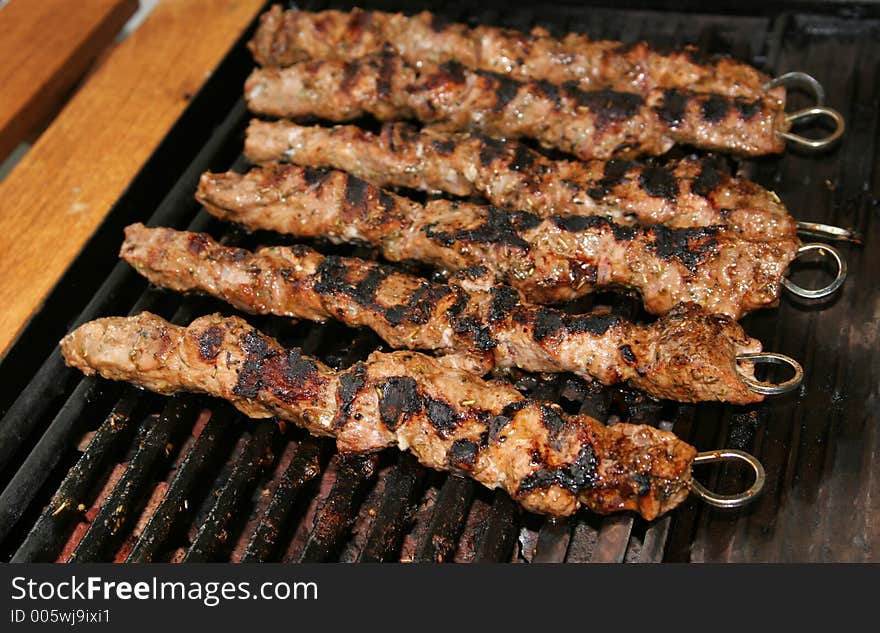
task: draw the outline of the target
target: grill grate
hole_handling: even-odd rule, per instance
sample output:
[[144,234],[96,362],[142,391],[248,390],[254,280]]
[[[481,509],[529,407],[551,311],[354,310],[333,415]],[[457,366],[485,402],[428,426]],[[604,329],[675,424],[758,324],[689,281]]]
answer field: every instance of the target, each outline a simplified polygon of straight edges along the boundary
[[[526,514],[503,493],[492,493],[470,481],[423,469],[410,456],[390,451],[371,456],[338,456],[331,443],[270,422],[249,422],[225,403],[189,395],[164,398],[65,369],[56,341],[73,326],[100,316],[153,311],[180,324],[208,311],[233,312],[218,301],[155,290],[116,257],[124,225],[134,221],[209,232],[225,243],[250,247],[278,236],[245,234],[202,213],[191,197],[201,171],[246,167],[240,153],[248,113],[239,93],[252,63],[245,48],[245,34],[120,201],[0,366],[0,381],[10,389],[0,397],[0,560],[31,561],[476,561],[593,562],[871,560],[880,538],[880,527],[872,503],[880,478],[875,462],[880,440],[870,413],[877,410],[878,360],[875,303],[860,289],[880,263],[869,247],[877,240],[878,183],[877,139],[880,108],[880,21],[787,13],[715,16],[575,6],[519,7],[476,11],[465,3],[445,3],[441,12],[450,19],[528,29],[538,24],[558,33],[574,29],[596,37],[630,41],[645,38],[662,47],[692,42],[712,52],[726,52],[778,71],[801,69],[818,77],[850,128],[840,148],[823,156],[787,155],[734,165],[742,173],[777,191],[797,218],[853,227],[864,233],[869,248],[846,250],[851,275],[841,294],[819,309],[784,300],[779,309],[750,315],[742,325],[769,348],[802,359],[808,374],[801,392],[747,408],[656,403],[624,388],[603,389],[570,376],[517,376],[519,389],[612,422],[620,418],[667,427],[702,450],[726,445],[756,453],[767,468],[766,492],[751,507],[733,512],[710,509],[692,500],[651,524],[631,515],[601,517],[584,513],[562,521]],[[382,345],[374,335],[330,323],[321,325],[261,317],[249,320],[288,345],[298,345],[332,366],[348,366]],[[724,492],[745,484],[741,472],[721,466],[699,476]],[[637,303],[627,297],[599,297],[624,317],[641,318]],[[401,10],[403,3],[382,2],[376,8]],[[805,284],[823,273],[804,269]],[[306,8],[330,6],[310,1]]]

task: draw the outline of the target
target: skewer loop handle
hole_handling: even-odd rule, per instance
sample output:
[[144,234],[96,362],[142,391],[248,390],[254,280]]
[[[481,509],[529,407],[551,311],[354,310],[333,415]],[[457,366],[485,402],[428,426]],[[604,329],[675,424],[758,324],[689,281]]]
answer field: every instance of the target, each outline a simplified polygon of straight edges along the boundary
[[798,250],[796,259],[806,252],[817,251],[822,255],[829,255],[835,261],[837,268],[837,273],[834,279],[827,285],[821,288],[813,290],[803,288],[784,276],[781,281],[782,285],[790,292],[799,297],[807,299],[818,299],[833,295],[843,284],[847,275],[847,264],[838,250],[824,243],[808,243],[802,245]]
[[856,230],[849,228],[844,228],[820,223],[804,221],[796,221],[798,233],[800,233],[827,240],[844,241],[856,244],[862,244],[863,240],[862,235]]
[[765,470],[759,460],[747,452],[733,449],[722,449],[718,450],[698,453],[694,460],[693,465],[726,461],[742,461],[746,463],[753,469],[755,477],[753,484],[746,490],[740,493],[731,495],[723,495],[710,491],[693,477],[690,484],[691,491],[704,502],[715,507],[726,508],[736,508],[746,505],[759,495],[764,486],[766,478]]
[[814,151],[826,149],[838,141],[845,131],[845,122],[843,116],[835,110],[826,106],[814,106],[786,114],[785,120],[790,126],[800,122],[814,119],[818,117],[828,117],[834,124],[834,130],[827,136],[817,139],[813,139],[788,131],[776,131],[779,136],[803,149]]
[[843,116],[835,110],[824,105],[826,97],[824,89],[820,82],[810,75],[799,71],[793,71],[781,75],[771,80],[764,85],[764,90],[770,90],[781,85],[787,89],[799,88],[804,90],[813,96],[814,106],[786,114],[785,120],[789,127],[797,123],[814,119],[818,117],[828,117],[834,124],[834,129],[828,136],[817,139],[813,139],[788,131],[776,131],[779,136],[801,148],[813,151],[817,151],[830,147],[842,136],[845,130],[845,122]]
[[781,383],[771,383],[760,381],[746,374],[737,367],[740,377],[752,391],[764,395],[779,395],[793,391],[800,385],[803,379],[803,368],[797,361],[785,355],[772,352],[761,352],[759,353],[746,353],[737,355],[737,362],[748,361],[754,364],[762,363],[787,365],[793,369],[794,373],[792,377]]

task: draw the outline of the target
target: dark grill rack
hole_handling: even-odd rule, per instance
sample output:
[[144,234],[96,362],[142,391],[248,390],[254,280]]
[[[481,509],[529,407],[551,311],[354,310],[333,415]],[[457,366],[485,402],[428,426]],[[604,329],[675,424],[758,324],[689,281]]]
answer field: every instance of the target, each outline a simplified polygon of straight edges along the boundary
[[[190,394],[164,398],[64,368],[56,343],[73,326],[96,317],[151,310],[182,325],[205,312],[233,310],[208,298],[180,296],[151,287],[116,256],[125,224],[136,221],[209,232],[227,243],[251,246],[280,238],[223,225],[201,211],[192,198],[201,171],[246,167],[240,155],[248,115],[240,93],[251,64],[245,33],[76,260],[0,366],[0,557],[3,561],[481,561],[588,562],[872,560],[880,539],[880,522],[872,502],[880,477],[877,461],[878,333],[872,272],[878,270],[878,128],[880,104],[880,22],[851,8],[840,15],[793,13],[767,4],[765,14],[741,15],[754,5],[724,6],[725,16],[572,6],[501,6],[476,10],[465,3],[446,3],[434,9],[451,19],[527,29],[539,24],[556,32],[581,31],[593,37],[632,41],[644,38],[661,47],[693,43],[710,52],[726,52],[773,71],[802,70],[816,76],[826,88],[831,106],[844,113],[849,129],[840,148],[822,156],[786,155],[732,166],[778,192],[796,218],[853,227],[865,235],[866,248],[843,248],[851,273],[841,295],[820,306],[804,306],[784,298],[780,308],[749,316],[742,324],[769,349],[800,358],[808,374],[800,392],[750,408],[658,403],[625,388],[603,389],[570,376],[515,376],[522,391],[613,422],[619,418],[667,427],[702,450],[726,446],[756,453],[767,469],[766,492],[750,507],[735,511],[713,510],[692,500],[650,524],[630,514],[601,517],[584,512],[563,521],[523,513],[507,495],[420,466],[408,455],[389,450],[372,456],[339,456],[331,443],[269,421],[249,421],[225,403]],[[250,318],[256,326],[334,366],[348,366],[382,345],[374,335],[335,324],[291,323],[275,318]],[[746,484],[740,471],[722,468],[698,473],[703,480],[724,492]],[[627,317],[642,317],[632,297],[597,297]],[[798,272],[798,280],[817,282],[824,273],[810,268]],[[375,8],[414,10],[402,3],[383,2]],[[330,6],[308,2],[304,9]]]

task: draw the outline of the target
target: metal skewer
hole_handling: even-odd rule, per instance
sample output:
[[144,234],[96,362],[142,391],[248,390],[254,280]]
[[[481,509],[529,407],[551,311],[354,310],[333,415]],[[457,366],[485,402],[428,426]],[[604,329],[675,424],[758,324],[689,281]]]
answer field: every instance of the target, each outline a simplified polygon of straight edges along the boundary
[[764,395],[778,395],[790,392],[797,388],[803,380],[803,368],[797,361],[785,355],[772,352],[738,354],[736,358],[737,362],[746,361],[755,365],[763,363],[785,365],[789,366],[794,372],[793,376],[787,380],[780,383],[771,383],[758,380],[736,366],[741,378],[752,391]]
[[694,466],[701,464],[728,461],[742,461],[748,464],[754,471],[755,479],[752,485],[743,492],[731,495],[722,495],[709,490],[693,477],[690,484],[691,491],[704,502],[715,507],[728,508],[736,508],[746,505],[759,495],[765,483],[766,477],[764,468],[757,458],[743,451],[731,449],[723,449],[698,453],[693,462]]
[[818,139],[813,139],[787,131],[777,131],[777,135],[802,148],[813,150],[821,150],[832,146],[843,134],[845,130],[845,122],[843,116],[835,110],[826,106],[814,106],[786,114],[785,120],[791,126],[797,123],[814,119],[818,117],[828,117],[835,123],[835,130],[828,135]]
[[[781,85],[788,89],[795,88],[801,89],[812,95],[815,107],[807,110],[815,110],[809,115],[805,109],[785,116],[788,123],[826,114],[836,122],[835,131],[832,135],[823,139],[809,139],[787,132],[778,133],[783,137],[810,149],[821,149],[835,142],[844,132],[845,122],[842,116],[833,109],[825,108],[826,95],[822,84],[809,74],[798,71],[781,74],[764,85],[764,90],[770,90]],[[861,234],[853,230],[819,223],[797,221],[798,232],[820,238],[862,244]]]
[[847,269],[846,262],[838,251],[829,245],[821,243],[810,243],[800,246],[795,262],[804,252],[817,251],[822,255],[828,254],[836,262],[837,273],[834,279],[827,285],[821,288],[813,290],[803,288],[784,276],[781,281],[784,287],[793,294],[799,297],[807,299],[818,299],[833,295],[843,284],[847,275]]
[[813,139],[788,131],[776,131],[777,135],[801,148],[813,151],[823,150],[831,146],[838,141],[845,131],[845,121],[842,115],[832,108],[825,106],[825,92],[823,86],[813,77],[803,72],[795,71],[778,76],[763,86],[766,91],[779,86],[790,88],[802,88],[812,95],[815,105],[810,107],[786,114],[785,121],[789,127],[799,123],[812,120],[821,117],[828,117],[834,124],[834,130],[827,136],[817,139]]
[[812,94],[814,101],[816,105],[825,105],[825,92],[823,87],[820,82],[809,74],[799,71],[791,71],[770,80],[763,88],[768,91],[776,87],[782,86],[788,89],[793,88],[801,88]]
[[798,232],[820,238],[838,241],[845,241],[856,244],[863,244],[862,236],[859,232],[849,228],[843,228],[827,224],[803,221],[796,221]]

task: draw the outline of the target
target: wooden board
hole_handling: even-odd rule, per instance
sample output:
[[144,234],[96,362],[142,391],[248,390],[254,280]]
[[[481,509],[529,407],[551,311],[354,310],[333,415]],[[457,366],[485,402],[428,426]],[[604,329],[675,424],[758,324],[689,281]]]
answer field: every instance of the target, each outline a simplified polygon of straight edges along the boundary
[[28,139],[57,112],[72,87],[84,74],[88,67],[113,40],[127,20],[138,8],[138,0],[85,0],[78,2],[74,11],[69,0],[13,0],[0,11],[0,87],[0,162],[20,143]]
[[17,166],[0,185],[0,354],[2,356],[131,180],[185,108],[189,100],[262,7],[264,0],[162,0],[140,27],[103,61]]

